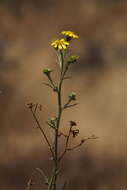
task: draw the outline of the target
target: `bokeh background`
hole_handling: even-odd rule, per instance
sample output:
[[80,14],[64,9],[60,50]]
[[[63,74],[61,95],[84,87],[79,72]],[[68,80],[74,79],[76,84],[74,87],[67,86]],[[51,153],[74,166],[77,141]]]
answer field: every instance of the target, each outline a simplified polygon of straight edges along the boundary
[[[53,48],[49,47],[52,39],[57,39],[61,30],[70,30],[74,31],[80,36],[79,40],[73,40],[71,51],[79,55],[80,59],[79,63],[74,65],[70,73],[72,79],[65,83],[64,89],[65,93],[63,98],[65,99],[70,91],[77,91],[79,105],[73,109],[67,111],[64,115],[65,119],[62,122],[63,131],[67,129],[69,120],[76,120],[80,131],[80,137],[77,137],[77,143],[82,138],[95,134],[100,139],[87,142],[83,147],[66,156],[65,161],[62,166],[64,171],[60,179],[58,190],[67,178],[69,181],[67,189],[82,190],[127,190],[127,147],[127,142],[126,138],[127,134],[127,2],[123,0],[66,0],[62,1],[54,0],[0,0],[0,190],[21,190],[26,189],[26,185],[31,175],[34,176],[35,184],[32,190],[38,190],[45,189],[40,174],[34,171],[34,168],[40,167],[50,173],[51,162],[49,156],[46,145],[39,132],[35,127],[35,123],[25,103],[33,101],[42,104],[42,110],[40,113],[40,121],[46,131],[47,129],[45,122],[48,118],[54,116],[56,109],[54,93],[42,84],[47,80],[42,74],[42,70],[46,67],[56,68],[56,54]],[[54,71],[54,78],[56,78]]]

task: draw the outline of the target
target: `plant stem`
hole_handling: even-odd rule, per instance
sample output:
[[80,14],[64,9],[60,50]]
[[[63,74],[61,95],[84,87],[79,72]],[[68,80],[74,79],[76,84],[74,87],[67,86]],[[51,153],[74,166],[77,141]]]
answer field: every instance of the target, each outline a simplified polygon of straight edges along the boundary
[[60,76],[60,81],[58,86],[57,95],[58,112],[57,117],[56,127],[55,134],[54,150],[55,159],[54,166],[54,168],[53,175],[51,180],[52,180],[50,185],[49,190],[56,190],[56,183],[58,175],[59,165],[58,165],[59,163],[58,158],[59,160],[58,155],[58,139],[59,131],[60,123],[62,112],[62,100],[61,93],[62,85],[64,77],[64,73],[65,74],[63,71],[64,67],[63,68],[64,64],[64,59],[63,52],[60,52],[60,61],[61,65]]

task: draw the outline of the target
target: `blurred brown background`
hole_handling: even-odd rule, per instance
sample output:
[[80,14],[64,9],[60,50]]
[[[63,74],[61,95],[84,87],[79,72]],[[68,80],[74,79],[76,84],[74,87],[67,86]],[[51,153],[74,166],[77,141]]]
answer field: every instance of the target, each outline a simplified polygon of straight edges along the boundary
[[[71,74],[73,78],[65,84],[65,98],[70,91],[76,91],[78,96],[79,105],[72,110],[68,110],[64,115],[66,119],[62,122],[64,129],[67,125],[68,121],[74,119],[77,121],[81,133],[77,140],[95,134],[100,139],[89,142],[82,148],[66,156],[63,166],[64,172],[60,180],[61,185],[65,179],[69,179],[68,190],[72,189],[79,190],[127,190],[127,161],[126,163],[127,151],[126,147],[127,119],[127,19],[127,2],[124,0],[68,0],[61,1],[55,0],[25,0],[0,0],[0,99],[0,182],[0,190],[21,190],[26,189],[26,184],[29,178],[36,167],[44,168],[49,174],[51,163],[45,142],[41,138],[39,131],[35,128],[35,124],[31,115],[25,104],[30,101],[41,103],[43,108],[40,115],[41,121],[45,129],[45,120],[54,115],[56,110],[54,94],[49,89],[42,84],[47,80],[42,74],[42,69],[48,66],[52,68],[56,68],[56,56],[55,52],[50,46],[51,40],[58,38],[59,31],[66,30],[70,30],[74,31],[80,36],[80,40],[74,40],[73,43],[72,51],[80,56],[80,62],[72,68]],[[40,176],[37,172],[34,177],[36,182],[33,188],[35,190],[45,189]]]

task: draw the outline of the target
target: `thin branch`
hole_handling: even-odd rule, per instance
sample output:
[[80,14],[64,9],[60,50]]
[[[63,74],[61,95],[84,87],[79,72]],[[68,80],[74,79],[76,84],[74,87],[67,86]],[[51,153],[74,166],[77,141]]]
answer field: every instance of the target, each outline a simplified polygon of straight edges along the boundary
[[71,104],[66,106],[65,108],[64,106],[64,109],[76,106],[77,105],[79,104],[77,103],[73,104]]
[[49,180],[45,173],[42,169],[38,168],[35,169],[43,176],[43,177],[45,181],[45,185],[46,183],[48,186]]
[[63,106],[63,110],[64,109],[68,106],[71,101],[71,99],[69,99],[65,105]]
[[67,148],[67,151],[71,151],[81,146],[85,143],[87,142],[85,141],[96,139],[98,139],[98,137],[94,136],[92,136],[85,139],[82,139],[80,143],[75,146],[71,147],[72,148]]
[[70,128],[66,139],[65,148],[63,152],[60,156],[58,160],[60,162],[66,153],[68,148],[69,140],[71,135],[71,131],[73,126],[70,126]]
[[70,104],[72,100],[70,99],[68,99],[67,104],[66,102],[62,109],[64,109],[72,107],[78,105],[78,103]]
[[71,79],[73,77],[69,76],[67,77],[62,78],[65,80],[67,79]]
[[52,155],[54,160],[55,160],[54,151],[53,153],[52,147],[43,129],[42,128],[38,119],[36,116],[36,115],[32,109],[31,107],[30,109],[35,120],[39,129],[41,132],[44,138],[47,143]]
[[33,184],[34,184],[32,179],[30,178],[28,182],[27,183],[27,188],[25,189],[29,190],[33,190],[32,189]]
[[55,86],[56,87],[50,75],[48,75],[48,78],[54,90]]
[[46,120],[46,124],[53,129],[56,130],[55,126],[54,126],[47,121]]
[[38,108],[38,104],[35,104],[34,114],[36,114],[37,108]]
[[[63,158],[67,151],[71,151],[83,145],[86,141],[96,139],[99,137],[93,136],[89,137],[85,139],[82,139],[80,143],[75,146],[71,148],[68,148],[68,144],[71,132],[71,131],[70,129],[70,134],[68,136],[66,143],[65,149],[59,158],[58,162],[59,161],[60,162]],[[71,128],[71,127],[70,126],[70,128]]]
[[43,84],[53,89],[52,85],[51,85],[48,83],[43,82]]

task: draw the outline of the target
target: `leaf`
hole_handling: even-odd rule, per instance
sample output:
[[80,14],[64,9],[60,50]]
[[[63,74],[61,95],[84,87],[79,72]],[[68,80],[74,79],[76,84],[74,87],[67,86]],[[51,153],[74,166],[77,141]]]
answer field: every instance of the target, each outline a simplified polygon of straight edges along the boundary
[[72,107],[78,105],[78,103],[74,103],[76,104],[71,104],[64,107],[64,109]]
[[45,184],[48,184],[48,180],[49,181],[47,176],[45,174],[43,170],[39,168],[36,168],[36,169],[43,177],[45,181]]
[[48,83],[42,83],[45,85],[53,89],[53,87]]
[[70,76],[66,76],[68,77],[64,77],[64,80],[73,78]]
[[53,184],[52,183],[51,190],[56,190],[56,186],[57,185]]
[[66,181],[65,181],[62,187],[62,190],[65,190],[67,183]]

